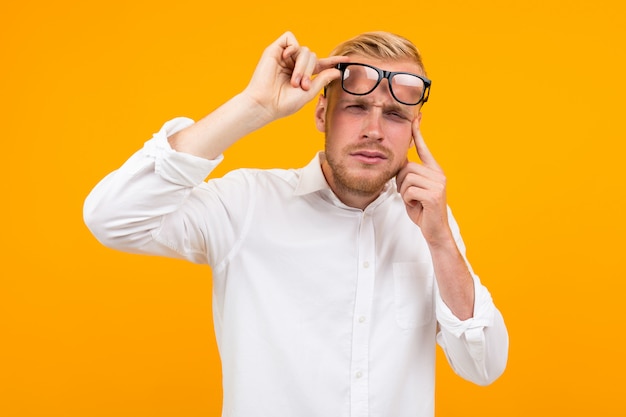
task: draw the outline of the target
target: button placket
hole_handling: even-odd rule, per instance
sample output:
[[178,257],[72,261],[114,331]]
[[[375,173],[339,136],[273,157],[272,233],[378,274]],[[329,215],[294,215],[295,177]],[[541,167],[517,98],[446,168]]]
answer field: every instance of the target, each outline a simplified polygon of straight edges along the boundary
[[358,242],[357,284],[354,311],[354,321],[352,337],[352,359],[351,366],[353,378],[351,385],[351,417],[365,417],[369,415],[369,351],[370,321],[365,318],[370,317],[373,296],[375,273],[375,238],[373,221],[371,215],[361,214]]

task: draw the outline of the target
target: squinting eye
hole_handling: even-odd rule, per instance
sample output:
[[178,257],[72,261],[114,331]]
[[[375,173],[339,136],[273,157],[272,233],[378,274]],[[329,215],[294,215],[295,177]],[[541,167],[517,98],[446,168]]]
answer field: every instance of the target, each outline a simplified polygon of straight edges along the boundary
[[394,118],[395,119],[408,120],[408,118],[403,114],[402,113],[392,112],[393,113],[388,113],[389,116]]

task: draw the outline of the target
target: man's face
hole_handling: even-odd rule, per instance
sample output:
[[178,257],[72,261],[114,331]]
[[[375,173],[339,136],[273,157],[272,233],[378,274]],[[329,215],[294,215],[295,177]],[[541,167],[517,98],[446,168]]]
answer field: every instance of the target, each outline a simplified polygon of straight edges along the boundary
[[[412,121],[422,116],[419,112],[420,105],[410,106],[399,103],[392,96],[389,90],[388,80],[383,79],[373,92],[363,96],[356,96],[343,91],[340,80],[335,81],[329,88],[326,97],[321,97],[316,110],[316,123],[319,130],[325,132],[325,149],[326,159],[321,166],[327,180],[335,192],[340,194],[348,192],[354,195],[375,197],[380,193],[385,183],[394,176],[406,162],[407,152],[412,143]],[[351,56],[351,61],[367,64],[389,71],[404,71],[419,74],[423,73],[418,65],[409,61],[388,62],[357,56]]]

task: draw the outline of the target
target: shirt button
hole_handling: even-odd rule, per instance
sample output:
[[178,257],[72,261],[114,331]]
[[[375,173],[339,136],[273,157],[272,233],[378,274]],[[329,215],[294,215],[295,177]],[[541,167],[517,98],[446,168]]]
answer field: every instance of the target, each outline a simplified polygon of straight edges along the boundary
[[360,323],[364,323],[366,319],[364,316],[360,316],[358,319],[359,324]]
[[358,371],[355,375],[358,379],[362,378],[363,375],[361,371]]
[[368,261],[364,261],[363,263],[363,267],[365,268],[369,268],[370,265]]

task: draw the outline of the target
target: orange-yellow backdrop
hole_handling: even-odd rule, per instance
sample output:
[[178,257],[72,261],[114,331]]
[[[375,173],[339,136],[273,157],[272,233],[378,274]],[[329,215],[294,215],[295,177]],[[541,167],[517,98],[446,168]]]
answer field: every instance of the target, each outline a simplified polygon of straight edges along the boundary
[[[494,296],[508,323],[511,341],[509,366],[503,377],[490,387],[476,387],[456,377],[438,356],[437,416],[626,416],[622,378],[625,372],[623,311],[626,271],[623,252],[626,221],[624,120],[626,109],[624,3],[619,0],[427,1],[294,2],[126,1],[22,1],[3,6],[0,21],[0,93],[1,97],[2,261],[0,288],[0,416],[60,416],[218,416],[221,400],[219,361],[212,332],[209,269],[179,261],[129,255],[104,248],[93,239],[82,223],[82,201],[96,181],[120,164],[169,118],[180,115],[199,118],[244,87],[263,48],[286,29],[323,56],[339,41],[364,30],[385,29],[409,36],[421,47],[433,85],[431,99],[424,111],[423,130],[428,143],[449,177],[449,199],[462,228],[473,265]],[[239,166],[288,167],[304,165],[323,142],[313,125],[311,105],[296,114],[248,137],[229,150],[218,174]]]

